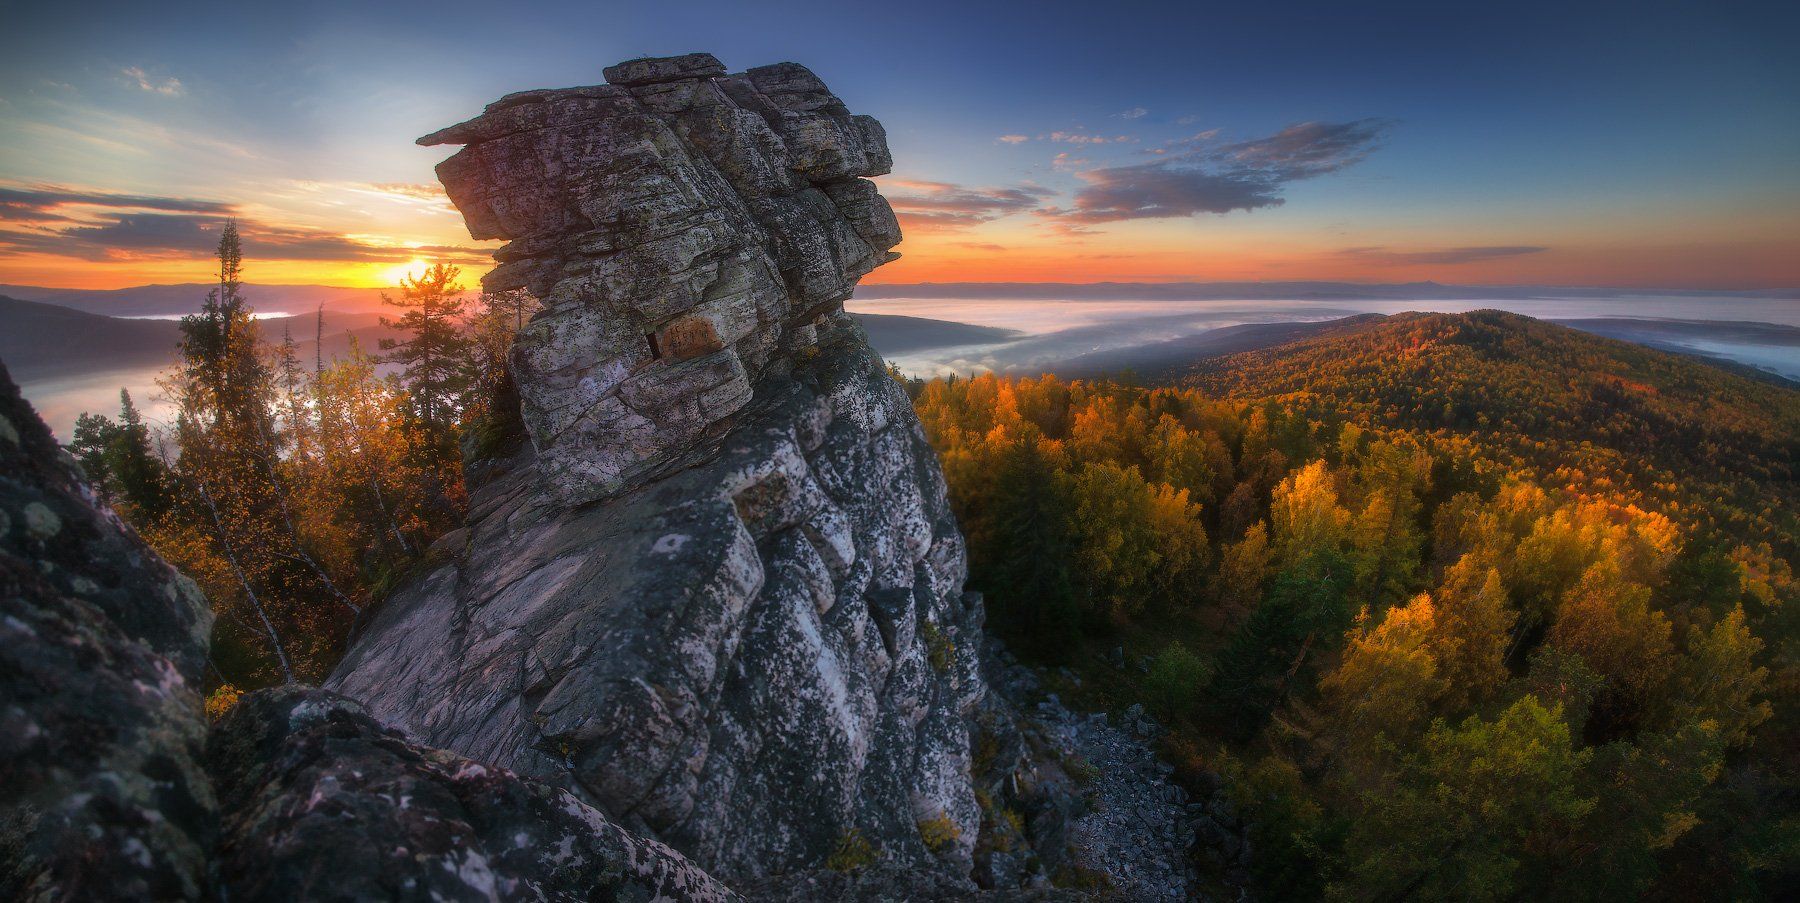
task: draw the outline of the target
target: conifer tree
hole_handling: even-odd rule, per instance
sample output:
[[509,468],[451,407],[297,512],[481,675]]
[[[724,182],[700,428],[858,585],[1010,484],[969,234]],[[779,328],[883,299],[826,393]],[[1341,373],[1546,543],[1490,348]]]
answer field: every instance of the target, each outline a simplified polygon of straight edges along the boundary
[[383,302],[405,311],[397,318],[381,317],[382,325],[408,333],[408,339],[381,339],[379,349],[388,352],[384,360],[404,366],[402,379],[409,392],[411,412],[432,446],[443,452],[454,451],[456,421],[475,376],[469,357],[470,343],[463,331],[463,287],[456,281],[460,271],[456,267],[438,263],[416,276],[408,276],[400,282],[398,299],[383,292]]

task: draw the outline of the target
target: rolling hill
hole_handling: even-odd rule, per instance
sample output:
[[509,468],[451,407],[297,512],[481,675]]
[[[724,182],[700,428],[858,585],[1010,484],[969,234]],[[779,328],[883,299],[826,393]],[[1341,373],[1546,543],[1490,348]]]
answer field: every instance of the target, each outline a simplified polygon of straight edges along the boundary
[[[89,313],[118,317],[172,317],[197,312],[212,284],[148,285],[106,290],[50,288],[19,285],[0,285],[0,295],[23,300],[52,304]],[[245,284],[244,293],[254,307],[265,314],[281,313],[297,315],[315,310],[322,305],[328,310],[372,312],[381,309],[380,289],[309,285]]]
[[1622,491],[1652,507],[1773,543],[1791,553],[1800,537],[1800,390],[1741,376],[1699,360],[1504,312],[1480,311],[1466,314],[1403,314],[1368,322],[1353,330],[1194,362],[1169,381],[1235,400],[1288,404],[1317,418],[1346,420],[1466,439],[1492,452],[1505,455],[1549,484]]

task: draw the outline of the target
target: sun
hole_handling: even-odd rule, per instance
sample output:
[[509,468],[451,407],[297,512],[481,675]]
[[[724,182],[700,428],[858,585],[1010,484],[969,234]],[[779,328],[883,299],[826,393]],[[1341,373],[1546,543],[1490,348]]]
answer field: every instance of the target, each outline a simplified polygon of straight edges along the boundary
[[416,276],[431,266],[430,262],[419,258],[415,258],[403,263],[388,267],[380,272],[381,281],[388,286],[397,285],[410,276]]

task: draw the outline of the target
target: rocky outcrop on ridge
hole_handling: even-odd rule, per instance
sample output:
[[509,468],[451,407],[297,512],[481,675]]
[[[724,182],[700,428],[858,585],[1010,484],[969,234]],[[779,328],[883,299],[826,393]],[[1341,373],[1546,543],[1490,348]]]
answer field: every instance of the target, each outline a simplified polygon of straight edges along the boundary
[[730,75],[709,55],[693,55],[610,67],[609,85],[509,95],[477,118],[421,140],[467,145],[438,170],[475,236],[510,238],[486,287],[528,286],[546,308],[520,335],[513,357],[530,444],[472,490],[468,525],[439,544],[440,564],[393,596],[355,643],[328,685],[429,743],[568,787],[624,824],[645,829],[729,880],[817,866],[852,838],[873,845],[885,861],[967,875],[980,818],[970,783],[966,716],[982,696],[978,599],[964,596],[965,555],[937,463],[905,395],[841,307],[858,278],[886,260],[899,235],[892,213],[866,178],[890,166],[882,129],[870,117],[854,116],[807,69],[788,63]]
[[906,396],[841,307],[857,279],[890,258],[899,228],[868,177],[890,166],[880,125],[850,113],[808,70],[788,63],[735,74],[698,54],[609,67],[605,86],[511,94],[474,119],[423,140],[467,145],[438,169],[476,236],[509,238],[487,288],[528,287],[545,305],[513,349],[525,434],[512,452],[471,464],[469,516],[371,616],[325,690],[294,687],[256,692],[209,730],[197,695],[210,619],[204,599],[101,504],[8,381],[0,377],[0,836],[0,890],[19,898],[737,899],[818,900],[1177,898],[1195,895],[1187,861],[1195,807],[1167,785],[1145,737],[1020,694],[1028,670],[982,668],[982,602],[963,590],[967,560],[936,459]]
[[350,700],[307,688],[268,689],[246,698],[210,736],[197,688],[208,651],[209,609],[195,587],[140,541],[95,494],[0,367],[0,898],[11,900],[391,899],[396,900],[732,900],[737,896],[673,850],[625,831],[566,792],[418,744],[373,722]]
[[710,54],[628,62],[606,69],[607,86],[520,92],[497,100],[479,117],[420,139],[420,144],[465,144],[437,173],[476,238],[508,238],[483,286],[491,291],[526,286],[547,308],[517,339],[514,362],[542,481],[565,504],[608,498],[706,459],[764,382],[777,377],[816,342],[823,321],[837,317],[857,280],[887,260],[900,235],[893,213],[867,178],[892,168],[883,129],[872,117],[854,115],[806,68],[788,62],[729,76]]

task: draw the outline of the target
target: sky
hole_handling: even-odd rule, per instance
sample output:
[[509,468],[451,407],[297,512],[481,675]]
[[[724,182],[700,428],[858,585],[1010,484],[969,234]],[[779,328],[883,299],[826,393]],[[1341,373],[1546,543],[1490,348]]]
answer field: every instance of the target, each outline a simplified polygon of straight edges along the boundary
[[95,288],[208,280],[219,223],[232,216],[244,231],[249,281],[376,287],[438,259],[481,273],[496,242],[473,242],[431,172],[452,148],[417,148],[412,139],[474,115],[505,92],[598,83],[602,67],[623,59],[708,50],[735,70],[789,59],[809,66],[852,108],[884,122],[897,164],[879,183],[902,219],[902,256],[866,282],[1333,280],[1735,289],[1800,287],[1800,3],[1464,3],[809,2],[265,3],[14,3],[0,32],[0,283]]

